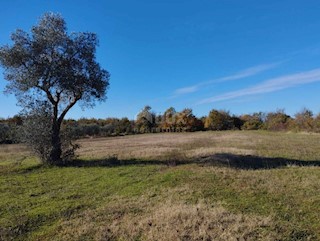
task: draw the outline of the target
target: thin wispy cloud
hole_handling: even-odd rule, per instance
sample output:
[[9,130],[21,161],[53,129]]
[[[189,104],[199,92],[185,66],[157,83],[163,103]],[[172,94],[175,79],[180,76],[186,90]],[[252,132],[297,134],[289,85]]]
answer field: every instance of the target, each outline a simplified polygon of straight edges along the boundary
[[277,63],[265,64],[264,64],[248,68],[238,72],[232,75],[219,78],[212,80],[199,83],[195,85],[185,87],[177,89],[174,93],[176,97],[177,96],[180,95],[193,93],[200,90],[202,86],[203,87],[213,84],[229,81],[236,80],[256,75],[262,72],[267,70],[272,69],[278,66],[284,62],[275,62]]
[[199,84],[197,85],[191,86],[177,89],[175,92],[176,95],[180,95],[184,94],[193,93],[199,90],[199,88],[203,85]]
[[261,94],[273,92],[292,87],[296,86],[320,81],[320,68],[318,68],[313,70],[285,76],[270,79],[252,87],[246,88],[240,90],[224,93],[226,94],[219,95],[199,101],[198,104],[203,104],[215,102],[228,100],[245,96]]

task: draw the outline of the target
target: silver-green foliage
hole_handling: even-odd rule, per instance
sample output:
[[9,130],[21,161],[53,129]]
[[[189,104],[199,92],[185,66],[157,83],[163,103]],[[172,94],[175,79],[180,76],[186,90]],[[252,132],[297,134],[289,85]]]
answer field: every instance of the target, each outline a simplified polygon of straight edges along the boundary
[[[25,113],[24,118],[23,124],[20,129],[21,140],[25,143],[31,148],[35,155],[37,155],[44,164],[55,164],[53,163],[48,163],[52,149],[52,123],[53,115],[51,111],[50,106],[47,102],[41,102],[32,108],[32,111]],[[67,161],[73,158],[75,154],[74,152],[78,147],[78,145],[72,144],[73,137],[72,136],[68,129],[62,129],[60,133],[61,149],[62,164]]]
[[47,158],[47,162],[53,164],[58,164],[62,162],[61,137],[61,128],[63,120],[69,110],[78,102],[83,107],[92,107],[96,101],[101,101],[105,100],[107,87],[109,86],[109,72],[100,67],[95,58],[96,48],[98,44],[98,40],[96,34],[87,32],[68,33],[64,19],[59,14],[47,13],[40,19],[39,24],[31,28],[31,34],[19,29],[14,32],[11,37],[13,45],[0,46],[0,64],[4,69],[4,77],[8,82],[7,91],[16,95],[20,105],[26,110],[32,113],[34,107],[37,108],[37,104],[44,101],[47,103],[49,112],[52,116],[45,127],[43,123],[39,123],[42,119],[33,118],[33,123],[35,127],[42,128],[46,127],[51,130],[45,135],[50,135],[50,146],[49,150],[50,154]]

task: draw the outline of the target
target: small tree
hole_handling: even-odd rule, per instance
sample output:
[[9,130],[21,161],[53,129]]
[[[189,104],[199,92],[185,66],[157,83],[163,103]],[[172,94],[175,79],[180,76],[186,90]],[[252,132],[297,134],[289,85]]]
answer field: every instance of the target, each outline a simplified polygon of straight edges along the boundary
[[9,81],[7,87],[7,91],[16,95],[19,103],[23,108],[31,113],[37,108],[38,104],[47,101],[48,108],[45,113],[51,117],[46,120],[50,131],[50,144],[49,153],[46,157],[46,163],[53,164],[58,164],[62,162],[61,124],[68,111],[78,102],[84,107],[90,107],[94,106],[95,101],[101,101],[105,100],[106,90],[109,84],[109,73],[100,67],[95,58],[96,47],[99,43],[95,33],[81,32],[68,34],[65,21],[59,14],[47,13],[40,20],[38,24],[31,29],[31,34],[19,29],[14,32],[11,37],[13,44],[12,46],[6,45],[0,48],[0,63],[4,70],[5,79]]

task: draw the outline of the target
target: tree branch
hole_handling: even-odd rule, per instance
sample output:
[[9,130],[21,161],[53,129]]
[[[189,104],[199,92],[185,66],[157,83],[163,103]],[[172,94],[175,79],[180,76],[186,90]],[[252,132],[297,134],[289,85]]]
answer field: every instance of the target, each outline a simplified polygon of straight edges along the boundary
[[52,95],[50,91],[42,86],[38,85],[36,85],[37,88],[45,92],[48,98],[51,103],[52,104],[54,105],[58,103],[59,101],[58,99],[56,102]]
[[81,95],[79,95],[75,97],[63,111],[59,117],[58,119],[58,123],[61,124],[65,116],[70,109],[75,105],[77,101],[81,99]]

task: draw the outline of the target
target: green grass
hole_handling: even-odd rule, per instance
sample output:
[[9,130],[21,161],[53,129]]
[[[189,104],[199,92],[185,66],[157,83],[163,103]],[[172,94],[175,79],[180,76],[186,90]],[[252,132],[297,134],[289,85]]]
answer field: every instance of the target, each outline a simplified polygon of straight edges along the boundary
[[1,176],[0,181],[0,202],[1,218],[0,223],[3,228],[12,224],[18,230],[13,230],[12,235],[22,233],[21,240],[29,238],[33,239],[35,234],[40,234],[45,233],[48,228],[62,218],[69,218],[73,213],[89,209],[95,209],[102,205],[106,205],[109,201],[116,197],[124,200],[136,197],[143,194],[146,190],[150,190],[158,187],[163,188],[174,186],[176,182],[187,174],[183,171],[169,170],[162,172],[163,167],[154,165],[152,166],[132,166],[108,168],[99,167],[89,168],[42,168],[19,173],[8,173]]
[[[213,161],[206,163],[196,161],[200,157],[225,153],[236,155],[240,159],[260,157],[269,158],[282,158],[286,160],[315,161],[320,160],[319,146],[320,135],[313,135],[289,133],[249,132],[210,132],[208,133],[174,134],[163,135],[159,134],[96,140],[105,144],[105,157],[116,154],[121,161],[115,165],[86,167],[57,167],[49,168],[40,166],[35,158],[28,157],[19,162],[21,157],[14,155],[9,151],[2,155],[0,161],[0,240],[99,240],[111,230],[114,234],[111,239],[121,239],[128,230],[134,230],[135,222],[140,225],[137,219],[150,218],[148,213],[152,212],[154,216],[158,209],[163,211],[163,205],[188,205],[192,207],[202,202],[209,206],[221,206],[233,215],[245,215],[239,225],[249,224],[250,220],[272,220],[268,225],[255,227],[253,236],[247,236],[252,239],[268,240],[268,234],[273,233],[272,239],[289,240],[320,240],[320,166],[283,165],[273,168],[246,168],[217,164]],[[177,139],[176,151],[164,149],[152,159],[153,148],[148,152],[150,146],[166,145],[173,137]],[[136,161],[144,160],[146,164],[126,164],[126,152],[131,152]],[[142,226],[136,239],[144,239],[151,231]],[[116,149],[122,142],[140,144],[132,147]],[[92,150],[91,157],[95,151],[95,140],[85,140]],[[136,148],[144,148],[145,153],[139,157],[134,155]],[[186,157],[190,163],[178,165],[181,158]],[[167,162],[167,158],[178,162]],[[251,156],[242,153],[247,150]],[[158,144],[159,137],[164,139]],[[84,228],[83,223],[91,229]],[[146,143],[144,138],[149,138]],[[80,151],[80,155],[86,158]],[[104,156],[100,153],[100,159]]]

